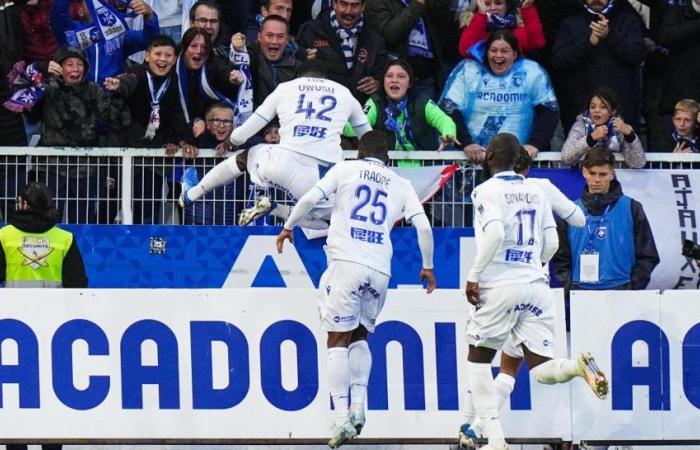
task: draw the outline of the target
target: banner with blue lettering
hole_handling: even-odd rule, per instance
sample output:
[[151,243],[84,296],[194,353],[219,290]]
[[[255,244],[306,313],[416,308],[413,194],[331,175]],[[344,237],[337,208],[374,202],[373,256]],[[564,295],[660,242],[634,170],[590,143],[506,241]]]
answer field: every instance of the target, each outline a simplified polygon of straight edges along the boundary
[[[108,290],[5,289],[0,308],[0,439],[118,440],[196,440],[309,439],[328,440],[331,423],[326,371],[326,337],[319,324],[315,289]],[[435,438],[455,440],[463,417],[460,411],[466,392],[466,345],[464,333],[469,312],[462,290],[438,290],[429,296],[420,288],[391,289],[375,332],[369,340],[373,363],[369,381],[367,422],[362,438]],[[570,439],[570,387],[539,385],[522,369],[502,420],[509,437]],[[559,356],[566,356],[562,291],[557,291],[554,352]]]
[[697,443],[700,438],[698,427],[700,420],[700,308],[698,291],[637,291],[633,292],[615,291],[571,291],[571,350],[573,355],[583,350],[595,354],[599,365],[609,374],[611,394],[604,402],[583,394],[588,388],[581,384],[572,384],[572,395],[579,400],[573,404],[573,424],[574,440],[600,441],[615,440],[693,440]]

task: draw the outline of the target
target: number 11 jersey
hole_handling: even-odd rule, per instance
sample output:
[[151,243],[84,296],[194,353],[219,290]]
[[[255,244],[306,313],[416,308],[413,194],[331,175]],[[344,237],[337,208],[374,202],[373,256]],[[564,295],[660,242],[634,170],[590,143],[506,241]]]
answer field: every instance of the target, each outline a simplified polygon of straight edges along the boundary
[[424,214],[424,210],[413,187],[409,181],[399,176],[380,161],[372,158],[362,160],[341,162],[328,171],[325,177],[316,183],[315,188],[320,189],[326,197],[336,194],[327,241],[327,251],[330,259],[349,261],[367,266],[391,277],[391,261],[393,250],[390,233],[395,221],[405,218],[408,222],[417,215]]
[[344,158],[340,144],[340,136],[347,121],[355,130],[369,125],[361,106],[348,89],[340,84],[327,79],[302,77],[281,84],[269,95],[255,112],[267,121],[272,120],[277,114],[280,124],[280,144],[283,148],[334,164]]

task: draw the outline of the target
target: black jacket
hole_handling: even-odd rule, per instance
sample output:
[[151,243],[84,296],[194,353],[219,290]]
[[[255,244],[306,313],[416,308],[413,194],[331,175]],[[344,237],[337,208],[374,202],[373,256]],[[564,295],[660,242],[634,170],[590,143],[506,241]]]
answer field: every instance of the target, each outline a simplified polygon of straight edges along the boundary
[[[74,237],[69,249],[64,258],[62,268],[62,286],[65,288],[84,288],[88,287],[88,282],[82,257],[78,246]],[[25,232],[32,233],[45,233],[54,227],[57,222],[56,218],[43,212],[29,209],[25,210],[17,211],[10,220],[9,223],[18,229]],[[6,277],[6,262],[3,248],[0,245],[0,282],[4,282]]]
[[604,86],[614,89],[617,95],[624,120],[636,130],[638,129],[640,110],[639,99],[641,94],[640,75],[641,64],[645,57],[644,34],[643,24],[637,15],[622,10],[618,3],[608,15],[609,23],[609,34],[596,47],[589,43],[589,38],[591,33],[590,24],[596,17],[585,11],[565,19],[562,24],[552,50],[552,67],[557,71],[561,82],[561,95],[559,99],[562,123],[567,133],[573,124],[578,113],[584,110],[586,100],[594,88]]
[[[232,101],[236,100],[238,92],[238,87],[229,82],[229,75],[235,66],[226,59],[211,54],[206,64],[207,76],[208,80],[212,88]],[[212,99],[202,91],[200,79],[201,77],[201,69],[197,71],[185,70],[188,84],[187,91],[188,95],[187,102],[190,125],[197,119],[204,119],[207,108],[218,100]]]
[[0,146],[26,146],[26,141],[22,119],[20,115],[7,110],[1,104],[7,100],[12,94],[12,89],[8,83],[7,76],[14,64],[24,58],[24,44],[22,39],[21,14],[20,6],[16,3],[12,6],[6,6],[0,15],[0,124]]
[[[127,142],[129,146],[139,148],[160,148],[169,143],[177,144],[181,139],[193,144],[194,140],[190,127],[186,123],[179,99],[178,90],[178,78],[174,69],[169,73],[170,84],[159,103],[160,125],[153,140],[144,138],[149,121],[151,110],[151,96],[146,73],[148,69],[145,64],[135,68],[132,72],[121,77],[121,82],[117,94],[127,99],[127,103],[131,114],[132,126],[127,132]],[[166,78],[154,77],[154,87],[156,93]]]
[[685,98],[700,100],[700,14],[694,10],[692,4],[682,8],[674,8],[667,11],[660,35],[660,43],[669,50],[671,64],[669,68],[668,83],[661,101],[659,111],[663,114],[672,113],[676,102]]
[[298,61],[295,56],[285,52],[280,60],[273,62],[268,61],[263,54],[259,43],[256,42],[247,46],[250,57],[250,68],[253,79],[253,103],[256,108],[272,93],[279,84],[296,78],[296,72],[298,65]]
[[347,87],[359,102],[363,103],[367,100],[368,96],[358,91],[356,87],[359,80],[368,76],[381,81],[387,58],[386,48],[384,38],[370,28],[366,21],[362,30],[359,34],[354,56],[354,64],[352,69],[348,70],[343,52],[341,48],[341,41],[330,23],[330,11],[325,11],[314,20],[302,25],[297,37],[297,42],[302,50],[318,48],[317,58],[326,63],[329,73],[329,78]]
[[[642,206],[638,201],[632,199],[631,208],[634,231],[635,255],[635,264],[631,271],[630,282],[626,289],[639,290],[645,289],[649,282],[653,270],[660,261],[651,228]],[[576,288],[572,283],[572,258],[577,256],[572,254],[568,237],[568,224],[561,219],[557,219],[557,229],[559,237],[559,248],[552,260],[556,278],[567,288]],[[588,212],[594,216],[601,216],[608,205],[614,205],[623,194],[621,186],[617,180],[613,180],[608,193],[604,194],[590,194],[587,187],[581,199]]]

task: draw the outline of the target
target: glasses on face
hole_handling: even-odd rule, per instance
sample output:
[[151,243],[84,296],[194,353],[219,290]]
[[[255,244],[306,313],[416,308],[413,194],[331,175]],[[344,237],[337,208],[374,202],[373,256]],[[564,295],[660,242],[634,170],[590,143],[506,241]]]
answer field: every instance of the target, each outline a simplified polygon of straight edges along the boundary
[[233,122],[233,120],[223,119],[209,119],[208,122],[211,123],[216,126],[230,126]]
[[193,22],[200,26],[205,26],[209,24],[213,26],[218,24],[220,19],[195,18]]

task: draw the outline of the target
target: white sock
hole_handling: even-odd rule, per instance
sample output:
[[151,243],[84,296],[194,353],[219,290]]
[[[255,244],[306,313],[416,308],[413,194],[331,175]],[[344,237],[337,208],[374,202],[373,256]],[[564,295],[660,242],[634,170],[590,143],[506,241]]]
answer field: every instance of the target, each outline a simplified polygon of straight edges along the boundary
[[496,446],[505,446],[505,440],[498,413],[496,387],[492,376],[490,363],[474,363],[467,361],[467,373],[474,403],[478,415],[483,421],[488,439],[489,444]]
[[364,406],[366,401],[368,380],[370,375],[372,360],[372,355],[366,340],[361,340],[351,343],[348,348],[349,354],[350,380],[350,394],[352,407],[364,410]]
[[[499,373],[494,380],[497,397],[497,406],[499,413],[505,405],[514,388],[515,380],[512,376],[503,373]],[[476,417],[471,424],[477,436],[482,436],[485,432],[483,423],[480,417]]]
[[548,361],[537,366],[530,371],[530,372],[538,383],[549,384],[564,383],[579,375],[577,362],[575,361],[563,358],[557,358]]
[[[475,409],[473,397],[471,389],[471,384],[468,384],[467,389],[466,398],[464,408],[464,422],[473,425],[478,419],[476,409]],[[469,380],[469,377],[466,378]]]
[[342,347],[333,347],[328,349],[328,382],[329,392],[333,403],[334,411],[333,415],[337,424],[345,420],[348,410],[348,401],[350,381],[349,353],[348,348]]
[[198,184],[187,191],[186,195],[190,200],[195,201],[202,197],[207,193],[220,186],[228,184],[232,182],[243,173],[238,167],[235,154],[209,170]]

